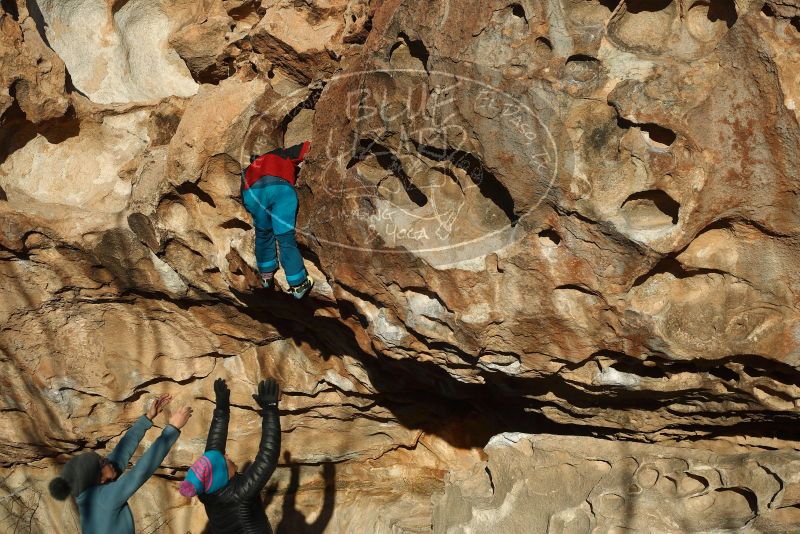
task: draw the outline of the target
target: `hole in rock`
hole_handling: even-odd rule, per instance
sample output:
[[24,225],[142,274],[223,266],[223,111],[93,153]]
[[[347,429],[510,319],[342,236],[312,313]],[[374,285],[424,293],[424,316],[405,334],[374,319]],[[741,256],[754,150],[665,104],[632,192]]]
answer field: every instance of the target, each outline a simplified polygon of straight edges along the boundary
[[566,291],[573,291],[581,293],[595,297],[598,296],[596,292],[584,286],[576,284],[566,284],[555,287],[555,290]]
[[176,189],[177,193],[181,195],[193,195],[203,202],[215,208],[216,208],[216,204],[210,194],[200,188],[196,183],[190,182],[185,182]]
[[543,230],[538,234],[541,244],[545,246],[557,246],[561,243],[561,238],[557,232],[551,228]]
[[16,82],[9,89],[9,94],[13,100],[12,104],[3,116],[3,127],[0,131],[0,165],[15,151],[21,148],[38,135],[44,136],[50,144],[58,144],[78,135],[80,131],[80,121],[77,117],[74,109],[71,105],[63,117],[52,119],[38,124],[30,123],[16,98]]
[[7,196],[3,188],[1,186],[0,188],[0,201],[7,201]]
[[565,66],[565,72],[571,79],[584,82],[596,77],[600,68],[600,63],[598,59],[589,55],[579,54],[571,55],[566,61]]
[[668,256],[663,258],[649,271],[639,276],[634,282],[632,287],[637,287],[643,285],[646,281],[655,276],[661,274],[669,274],[676,278],[685,278],[688,276],[686,271],[683,266],[675,257]]
[[395,43],[390,50],[389,59],[391,61],[395,54],[404,47],[407,49],[407,54],[421,63],[423,67],[426,71],[428,67],[429,51],[422,40],[411,40],[406,33],[402,32],[398,34],[398,42]]
[[[790,385],[800,386],[800,376],[792,366],[785,364],[779,364],[771,360],[767,360],[755,355],[748,355],[746,359],[748,364],[742,366],[742,371],[753,378],[768,377],[775,381]],[[752,365],[760,365],[756,368]],[[752,362],[757,359],[761,361]]]
[[774,18],[776,14],[775,13],[773,9],[769,4],[765,3],[762,7],[761,9],[761,13],[765,16],[772,18]]
[[443,149],[420,143],[416,140],[412,140],[419,153],[436,161],[449,161],[455,166],[463,170],[477,186],[482,195],[501,209],[513,226],[519,218],[514,211],[514,200],[506,186],[487,168],[479,158],[469,152],[447,148]]
[[614,362],[610,367],[620,372],[637,375],[642,377],[658,379],[667,377],[667,373],[658,365],[644,365],[644,362],[635,358],[629,357],[626,356],[624,359]]
[[484,469],[487,475],[493,495],[496,491],[496,489],[494,483],[492,474],[488,466],[487,465]]
[[708,4],[707,17],[710,22],[723,21],[729,30],[734,25],[738,18],[738,15],[733,0],[710,0],[712,1]]
[[112,15],[116,13],[124,7],[129,1],[130,0],[114,0],[111,6],[111,11]]
[[219,226],[224,229],[241,229],[247,231],[251,230],[252,226],[247,222],[237,218],[232,218],[220,224]]
[[629,129],[637,126],[646,136],[648,140],[654,144],[664,147],[671,146],[677,138],[676,133],[670,129],[654,123],[636,123],[619,115],[617,117],[617,125],[623,129]]
[[15,0],[0,0],[0,5],[5,13],[8,13],[15,21],[19,21],[19,14],[17,5]]
[[607,30],[608,36],[624,49],[630,51],[642,51],[652,54],[662,54],[670,45],[671,37],[676,20],[680,18],[680,9],[678,3],[670,0],[628,0],[617,9],[615,14],[608,23]]
[[686,16],[686,27],[690,35],[701,42],[709,42],[718,41],[736,22],[738,15],[733,0],[701,0],[691,5]]
[[236,21],[240,21],[245,19],[254,14],[258,16],[257,9],[261,3],[255,0],[250,0],[252,1],[246,2],[239,6],[231,9],[227,12],[229,16]]
[[198,72],[191,71],[193,78],[200,84],[206,84],[217,85],[222,81],[234,75],[237,71],[237,67],[234,63],[236,59],[230,55],[219,60],[215,63]]
[[405,171],[401,162],[397,156],[388,148],[376,142],[369,139],[361,139],[355,153],[347,166],[348,169],[372,156],[382,168],[398,178],[410,200],[419,207],[425,206],[428,202],[428,198],[411,179]]
[[668,273],[677,279],[683,279],[698,276],[717,275],[728,276],[731,274],[720,269],[702,268],[696,268],[688,269],[676,259],[674,255],[670,255],[659,260],[655,266],[648,272],[639,276],[634,282],[633,287],[637,287],[643,284],[656,275]]
[[626,8],[628,12],[634,14],[644,12],[657,12],[666,9],[672,2],[672,0],[626,0]]
[[734,224],[731,219],[723,218],[714,221],[707,225],[697,232],[694,238],[695,239],[706,233],[711,231],[718,230],[729,232],[735,232]]
[[770,372],[764,369],[760,369],[750,366],[744,366],[742,369],[745,373],[751,377],[757,378],[758,377],[766,377],[770,376]]
[[641,130],[647,134],[650,140],[665,146],[671,146],[677,138],[675,132],[665,127],[652,123],[649,123],[640,125]]
[[402,38],[405,40],[408,47],[412,56],[413,57],[420,60],[427,69],[429,54],[427,47],[424,44],[422,40],[410,40],[405,34],[401,34]]
[[800,16],[796,16],[791,19],[790,23],[799,33],[800,31]]
[[617,8],[620,3],[621,0],[599,0],[599,4],[605,7],[611,12],[612,12]]
[[70,107],[66,114],[62,117],[39,125],[41,134],[47,139],[50,144],[59,144],[80,134],[80,121],[77,117],[74,108]]
[[604,351],[603,355],[608,354],[617,361],[610,366],[622,372],[632,373],[653,378],[662,378],[684,373],[706,373],[727,381],[738,381],[739,375],[718,361],[708,360],[675,361],[667,360],[657,356],[652,356],[645,360],[640,360],[623,353]]
[[708,369],[708,373],[716,377],[726,381],[737,381],[739,377],[737,373],[726,367],[722,366],[718,367],[712,367]]
[[513,15],[517,17],[521,18],[527,21],[526,13],[524,7],[518,3],[514,3],[509,6]]
[[632,357],[624,353],[613,351],[603,351],[597,354],[609,357],[615,360],[610,366],[619,371],[654,378],[663,378],[684,373],[690,373],[695,374],[706,373],[726,381],[735,381],[739,380],[739,375],[720,361],[700,359],[696,360],[676,361],[669,360],[656,356],[651,356],[644,360]]
[[663,191],[659,190],[649,190],[632,194],[624,201],[621,207],[630,225],[645,228],[677,223],[679,215],[680,204]]
[[552,52],[553,48],[551,41],[545,37],[538,37],[535,41],[536,48],[540,50],[545,50],[548,52]]
[[620,115],[617,115],[617,117],[616,121],[618,126],[623,129],[629,129],[635,126],[637,124],[627,119]]
[[567,64],[575,62],[578,63],[586,62],[593,63],[598,63],[599,61],[598,59],[592,56],[583,54],[576,54],[569,57],[566,61]]

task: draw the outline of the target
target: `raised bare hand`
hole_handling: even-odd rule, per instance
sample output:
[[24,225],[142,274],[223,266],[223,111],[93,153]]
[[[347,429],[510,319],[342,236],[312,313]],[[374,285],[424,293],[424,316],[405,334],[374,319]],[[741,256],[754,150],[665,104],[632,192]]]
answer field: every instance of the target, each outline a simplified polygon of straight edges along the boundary
[[156,416],[162,412],[165,406],[170,403],[173,397],[169,394],[162,394],[153,400],[150,404],[147,410],[145,415],[152,421]]
[[174,413],[171,416],[168,423],[178,429],[182,429],[188,421],[192,414],[192,408],[187,406],[183,406]]

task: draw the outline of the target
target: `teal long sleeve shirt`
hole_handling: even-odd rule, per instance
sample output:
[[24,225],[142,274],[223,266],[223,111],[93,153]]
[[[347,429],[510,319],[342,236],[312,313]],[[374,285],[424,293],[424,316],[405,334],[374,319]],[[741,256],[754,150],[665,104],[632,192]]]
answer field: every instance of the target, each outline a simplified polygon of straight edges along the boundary
[[[79,509],[81,526],[83,534],[134,534],[134,523],[132,514],[127,501],[152,475],[164,459],[180,434],[180,430],[168,424],[159,436],[130,470],[124,473],[115,481],[107,484],[94,486],[81,493],[76,499]],[[146,432],[154,424],[145,416],[141,416],[125,434],[113,451],[107,458],[117,466],[120,472],[124,471]]]

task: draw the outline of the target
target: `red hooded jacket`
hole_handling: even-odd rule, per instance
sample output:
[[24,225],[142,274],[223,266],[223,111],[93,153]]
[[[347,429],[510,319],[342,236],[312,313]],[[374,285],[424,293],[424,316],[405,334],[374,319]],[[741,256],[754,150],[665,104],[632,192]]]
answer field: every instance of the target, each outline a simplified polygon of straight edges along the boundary
[[275,176],[284,179],[294,186],[296,181],[297,165],[303,161],[310,148],[310,142],[306,141],[302,143],[285,149],[277,148],[258,157],[243,171],[243,189],[248,189],[265,176]]

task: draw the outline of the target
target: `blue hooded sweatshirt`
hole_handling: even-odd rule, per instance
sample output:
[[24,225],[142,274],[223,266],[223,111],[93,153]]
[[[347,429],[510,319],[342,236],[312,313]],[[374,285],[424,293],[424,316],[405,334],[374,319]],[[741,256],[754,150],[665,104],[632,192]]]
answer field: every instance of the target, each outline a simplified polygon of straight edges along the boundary
[[[180,434],[180,430],[168,424],[159,436],[131,469],[112,482],[102,485],[96,485],[82,492],[76,499],[79,509],[81,526],[83,534],[135,534],[133,517],[127,501],[152,475],[164,459]],[[146,432],[154,424],[145,416],[141,416],[123,437],[108,458],[117,468],[120,473],[124,471]]]

